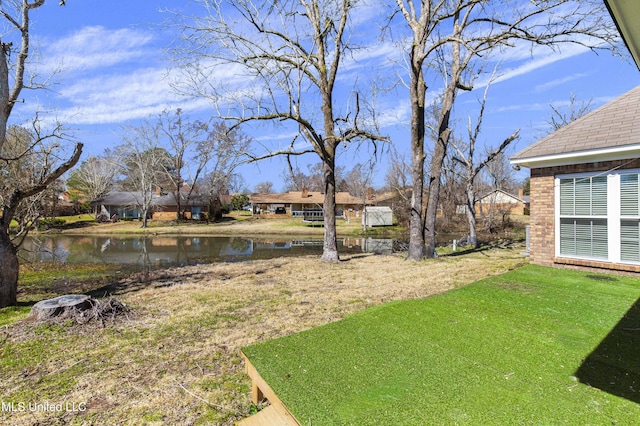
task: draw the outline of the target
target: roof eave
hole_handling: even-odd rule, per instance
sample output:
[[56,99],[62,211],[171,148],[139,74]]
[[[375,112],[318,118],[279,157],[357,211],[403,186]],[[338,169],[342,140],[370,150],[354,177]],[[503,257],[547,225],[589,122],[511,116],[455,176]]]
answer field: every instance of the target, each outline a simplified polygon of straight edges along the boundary
[[638,68],[640,69],[640,28],[637,24],[640,13],[640,4],[635,0],[604,0],[605,3],[620,33]]
[[640,158],[640,144],[617,147],[585,151],[571,152],[542,156],[515,158],[509,159],[512,165],[530,168],[535,168],[550,167],[607,161],[611,161],[638,158]]

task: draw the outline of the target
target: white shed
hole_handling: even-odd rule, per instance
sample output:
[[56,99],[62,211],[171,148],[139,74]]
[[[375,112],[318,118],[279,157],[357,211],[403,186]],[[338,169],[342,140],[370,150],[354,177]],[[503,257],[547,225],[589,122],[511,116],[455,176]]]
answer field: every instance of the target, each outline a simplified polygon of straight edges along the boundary
[[362,217],[362,221],[363,225],[370,227],[377,226],[388,226],[393,225],[393,216],[391,207],[385,206],[366,206]]

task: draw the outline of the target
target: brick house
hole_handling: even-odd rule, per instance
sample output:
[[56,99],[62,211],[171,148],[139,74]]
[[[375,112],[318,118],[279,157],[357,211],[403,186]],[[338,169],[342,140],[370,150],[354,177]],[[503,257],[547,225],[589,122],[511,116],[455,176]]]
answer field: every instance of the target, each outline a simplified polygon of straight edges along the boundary
[[[130,218],[139,219],[142,215],[141,207],[143,198],[142,193],[138,192],[120,191],[113,191],[90,203],[94,206],[102,207],[107,212],[109,216],[116,214],[123,219]],[[151,211],[149,212],[151,220],[176,220],[178,216],[176,199],[173,193],[160,194],[159,190],[152,194]],[[181,193],[181,206],[184,210],[184,215],[186,219],[195,219],[193,220],[205,219],[208,217],[210,208],[210,200],[208,196],[198,194],[194,194],[187,200],[185,193]]]
[[[301,191],[290,191],[286,193],[254,193],[249,196],[249,200],[252,206],[254,214],[270,215],[274,213],[282,213],[283,216],[288,216],[303,217],[305,211],[322,209],[324,202],[324,193],[312,191],[303,190]],[[363,206],[363,200],[357,197],[351,195],[347,192],[337,192],[335,197],[336,199],[336,215],[343,218],[352,217],[360,217]],[[366,204],[373,204],[369,199]]]
[[531,172],[530,191],[531,210],[530,225],[530,255],[533,263],[549,266],[566,266],[640,272],[640,119],[640,86],[575,121],[517,153],[510,159],[513,165],[529,167]]

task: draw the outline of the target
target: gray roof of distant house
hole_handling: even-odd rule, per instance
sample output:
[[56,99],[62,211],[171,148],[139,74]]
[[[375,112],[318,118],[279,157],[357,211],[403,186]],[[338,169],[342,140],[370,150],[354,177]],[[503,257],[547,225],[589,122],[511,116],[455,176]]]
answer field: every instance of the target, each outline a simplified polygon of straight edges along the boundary
[[517,153],[510,160],[515,163],[524,162],[523,160],[571,154],[587,153],[640,145],[640,85],[614,100],[567,125]]
[[100,205],[121,206],[134,206],[140,204],[142,201],[142,194],[139,192],[127,192],[113,191],[100,198],[96,200],[92,203]]
[[[133,206],[140,205],[143,200],[142,192],[112,191],[107,194],[103,197],[96,200],[91,204],[97,205],[120,206]],[[187,203],[187,194],[181,193],[181,205],[197,206],[208,205],[208,196],[197,193],[192,193]],[[152,205],[159,206],[173,206],[177,205],[174,193],[166,193],[161,195],[152,194]]]

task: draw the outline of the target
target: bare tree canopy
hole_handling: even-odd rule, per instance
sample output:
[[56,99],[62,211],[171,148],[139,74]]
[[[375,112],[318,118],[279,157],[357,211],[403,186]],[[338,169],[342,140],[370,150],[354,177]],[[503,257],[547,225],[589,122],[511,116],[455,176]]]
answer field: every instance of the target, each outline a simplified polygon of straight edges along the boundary
[[293,134],[288,147],[267,147],[265,152],[246,153],[254,161],[279,155],[294,156],[316,153],[323,166],[324,215],[325,235],[322,260],[335,261],[339,260],[335,225],[336,155],[339,145],[364,140],[384,140],[374,128],[375,117],[359,92],[353,89],[348,105],[336,106],[336,83],[344,66],[345,57],[354,47],[351,22],[362,2],[351,0],[301,0],[267,1],[237,0],[221,1],[203,0],[208,15],[185,26],[185,36],[189,46],[184,50],[188,56],[182,68],[189,81],[192,94],[208,97],[212,100],[220,116],[232,123],[232,127],[251,123],[268,122],[281,125]]
[[593,109],[592,104],[592,100],[586,101],[579,101],[574,93],[572,93],[569,100],[564,107],[561,105],[550,105],[552,112],[550,116],[546,121],[549,126],[548,134],[552,133],[583,116],[589,113]]
[[255,185],[254,190],[254,192],[258,193],[267,194],[275,192],[273,186],[274,188],[273,182],[269,181],[262,181]]
[[[298,165],[294,166],[291,164],[287,173],[283,175],[284,187],[284,191],[300,191],[304,189],[311,191],[322,192],[324,191],[324,175],[322,163],[308,164],[306,173]],[[344,175],[344,167],[340,166],[335,166],[335,178],[337,190],[342,190]]]
[[[429,1],[396,0],[397,14],[404,25],[405,31],[399,30],[397,25],[393,26],[407,55],[408,71],[407,85],[410,93],[411,111],[411,139],[413,192],[410,226],[409,259],[417,260],[435,255],[435,226],[443,161],[446,156],[451,134],[450,123],[453,109],[459,92],[472,90],[478,83],[484,64],[498,54],[504,54],[511,49],[530,49],[534,46],[543,46],[555,49],[566,43],[576,44],[593,49],[617,49],[618,34],[602,2],[593,0],[581,1],[557,0],[538,2],[515,0],[498,1],[482,0]],[[427,83],[432,77],[432,69],[439,76],[444,76],[443,89],[438,95],[441,108],[433,130],[436,136],[429,167],[428,200],[423,204],[425,148],[425,115]]]
[[[173,194],[177,204],[177,219],[181,220],[184,216],[184,210],[183,199],[180,193],[183,186],[186,182],[189,186],[185,201],[187,205],[195,187],[194,182],[198,180],[212,153],[208,150],[202,150],[202,141],[208,130],[208,125],[198,120],[193,121],[186,117],[180,108],[174,112],[165,110],[159,115],[157,123],[158,131],[158,138],[162,140],[164,148],[168,151],[169,160],[165,166],[166,185],[163,189]],[[190,163],[196,163],[195,170],[191,171],[189,167]],[[194,152],[195,145],[198,144],[198,151]],[[191,178],[187,177],[192,171],[194,175]]]
[[92,156],[81,163],[79,167],[72,171],[69,176],[66,183],[68,188],[80,191],[90,200],[94,200],[107,194],[113,186],[116,172],[114,165],[115,160],[107,152],[104,156]]
[[[243,153],[246,152],[253,139],[238,129],[231,129],[223,122],[216,122],[209,126],[207,137],[198,143],[196,153],[199,159],[204,175],[204,186],[211,197],[215,197],[222,193],[239,192],[244,184],[241,177],[235,173],[237,168],[243,163]],[[198,182],[197,175],[194,181]]]
[[485,90],[480,109],[475,125],[473,125],[470,116],[467,129],[467,140],[466,147],[453,143],[457,155],[453,157],[454,161],[462,165],[463,171],[461,174],[465,185],[466,203],[466,212],[469,229],[468,241],[475,249],[479,244],[477,237],[476,216],[476,179],[483,170],[499,164],[499,159],[505,158],[504,153],[511,143],[519,138],[519,129],[514,131],[511,135],[504,139],[500,145],[494,148],[489,148],[484,158],[477,158],[476,151],[476,147],[481,131],[485,110],[488,92],[490,87],[488,84]]
[[154,193],[162,187],[164,183],[168,183],[167,173],[172,170],[173,162],[170,155],[166,149],[160,146],[159,137],[160,128],[147,120],[138,126],[129,126],[123,129],[121,137],[123,144],[117,149],[121,156],[115,164],[121,177],[118,183],[121,187],[135,195],[137,205],[141,210],[142,227],[146,228],[148,224],[148,219],[152,212]]
[[393,194],[396,201],[392,207],[394,216],[399,224],[408,228],[409,227],[411,194],[409,190],[411,187],[411,161],[404,155],[400,154],[396,148],[392,147],[390,151],[388,164],[385,175],[385,189]]

